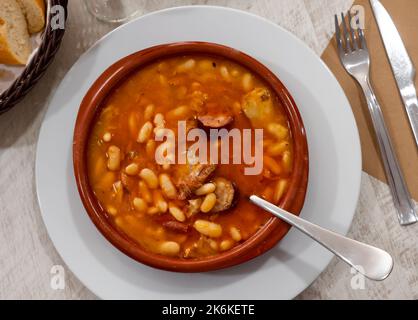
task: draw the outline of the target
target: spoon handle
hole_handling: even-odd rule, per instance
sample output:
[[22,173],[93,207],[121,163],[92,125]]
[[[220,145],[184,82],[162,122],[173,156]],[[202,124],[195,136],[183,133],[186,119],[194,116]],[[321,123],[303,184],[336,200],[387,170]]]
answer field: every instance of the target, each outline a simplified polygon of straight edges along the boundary
[[388,277],[392,270],[393,266],[393,260],[389,253],[380,249],[348,238],[309,222],[274,205],[257,196],[251,195],[250,201],[293,226],[307,235],[322,245],[366,277],[372,280],[381,281]]

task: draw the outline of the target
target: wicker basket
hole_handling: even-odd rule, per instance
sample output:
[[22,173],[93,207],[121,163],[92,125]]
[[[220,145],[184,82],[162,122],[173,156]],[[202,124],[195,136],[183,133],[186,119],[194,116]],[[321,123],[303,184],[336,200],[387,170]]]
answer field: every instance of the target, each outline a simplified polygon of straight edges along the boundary
[[[44,33],[42,37],[42,42],[34,56],[21,74],[13,83],[9,88],[0,95],[0,114],[1,114],[9,110],[25,96],[42,76],[53,59],[59,47],[65,31],[64,29],[52,29],[50,23],[52,16],[51,12],[48,12],[47,23]],[[67,18],[67,8],[68,0],[48,0],[49,8],[51,8],[56,5],[61,5],[65,11],[65,18]]]

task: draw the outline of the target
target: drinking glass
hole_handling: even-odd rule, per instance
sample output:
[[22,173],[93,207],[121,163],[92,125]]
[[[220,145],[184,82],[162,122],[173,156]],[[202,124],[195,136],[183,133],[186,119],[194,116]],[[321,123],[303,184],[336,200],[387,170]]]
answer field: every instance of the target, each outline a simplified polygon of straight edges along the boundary
[[102,21],[113,23],[119,23],[124,22],[134,17],[141,12],[141,6],[143,3],[143,1],[137,0],[86,0],[84,2],[88,10],[93,16]]

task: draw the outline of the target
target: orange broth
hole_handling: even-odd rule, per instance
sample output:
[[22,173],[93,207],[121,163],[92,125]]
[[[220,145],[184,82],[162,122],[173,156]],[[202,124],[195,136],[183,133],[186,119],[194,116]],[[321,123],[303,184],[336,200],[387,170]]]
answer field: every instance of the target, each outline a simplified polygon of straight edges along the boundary
[[[279,100],[267,84],[249,70],[238,64],[222,58],[200,55],[167,58],[148,65],[133,73],[110,94],[104,103],[90,134],[87,152],[89,182],[99,202],[114,225],[131,239],[150,252],[186,259],[205,257],[229,250],[251,237],[272,217],[249,202],[248,196],[252,194],[259,195],[270,201],[278,203],[285,192],[292,169],[293,144],[288,120]],[[282,134],[275,134],[273,130],[264,130],[264,171],[256,176],[244,175],[245,164],[218,164],[214,172],[204,183],[210,183],[215,177],[222,177],[234,183],[238,192],[236,205],[222,212],[212,213],[197,212],[187,217],[188,200],[205,197],[192,195],[191,199],[182,200],[166,198],[159,188],[153,189],[139,176],[143,168],[151,169],[157,177],[163,173],[167,174],[175,187],[185,172],[181,165],[162,166],[156,163],[152,150],[162,142],[148,142],[154,139],[154,130],[145,142],[138,142],[138,136],[145,123],[150,121],[155,129],[155,114],[163,114],[164,126],[177,132],[178,120],[186,120],[189,127],[199,126],[197,118],[200,114],[226,114],[234,118],[227,128],[256,129],[260,122],[252,122],[243,110],[243,105],[248,105],[254,90],[263,90],[268,93],[274,108],[274,117],[265,119],[264,129],[271,123],[281,126]],[[168,206],[174,206],[184,213],[185,221],[180,221],[167,209],[156,208],[155,197],[144,194],[144,183],[149,193],[162,195]],[[195,228],[195,220],[209,221],[221,227],[221,234],[212,237],[202,233]],[[112,145],[120,150],[118,168],[109,168],[109,149]],[[186,229],[181,231],[165,227],[167,221],[179,222]],[[127,166],[135,164],[133,172],[127,176]],[[179,107],[184,107],[178,115],[169,112]],[[142,180],[142,189],[138,186]]]

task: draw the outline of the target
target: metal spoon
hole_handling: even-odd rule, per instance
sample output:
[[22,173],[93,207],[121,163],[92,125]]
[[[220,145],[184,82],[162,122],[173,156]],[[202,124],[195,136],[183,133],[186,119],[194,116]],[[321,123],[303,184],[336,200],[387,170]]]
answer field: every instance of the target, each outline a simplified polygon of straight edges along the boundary
[[372,280],[380,281],[386,279],[393,269],[393,260],[390,254],[378,248],[356,241],[320,227],[284,210],[257,196],[253,195],[249,197],[251,202],[295,227],[322,245],[366,277]]

